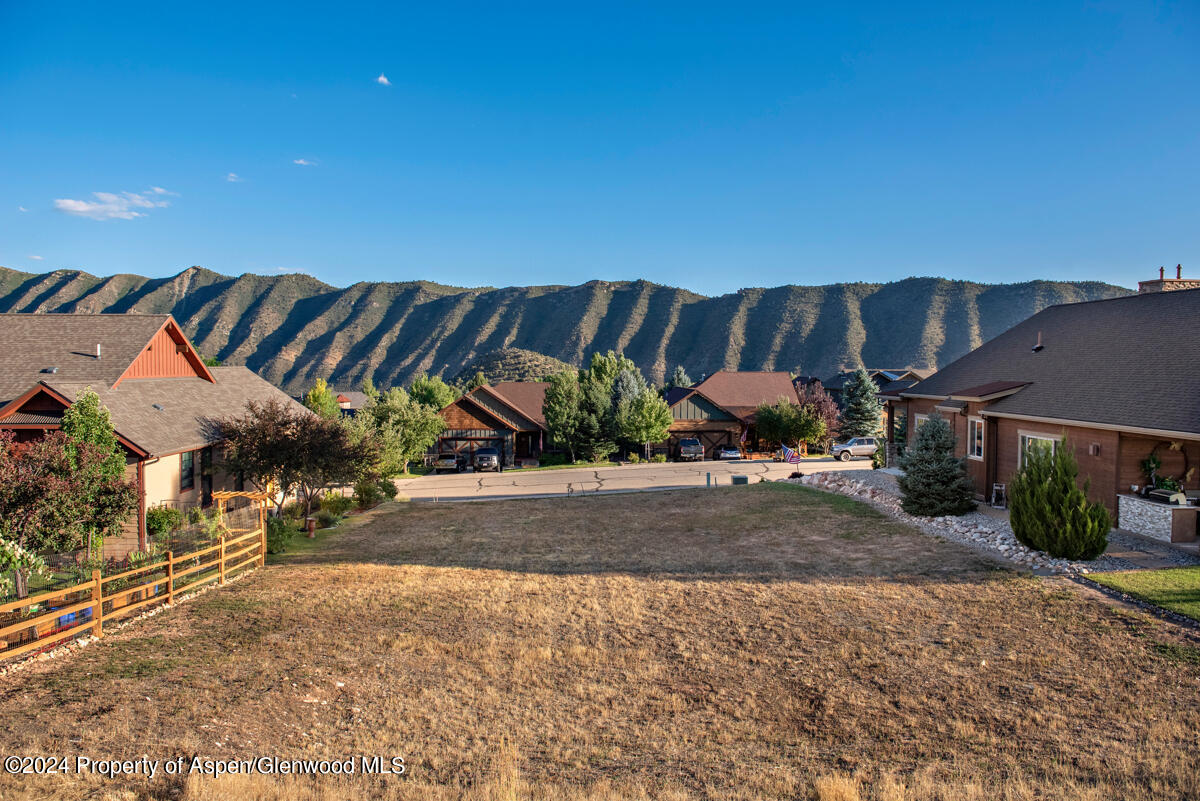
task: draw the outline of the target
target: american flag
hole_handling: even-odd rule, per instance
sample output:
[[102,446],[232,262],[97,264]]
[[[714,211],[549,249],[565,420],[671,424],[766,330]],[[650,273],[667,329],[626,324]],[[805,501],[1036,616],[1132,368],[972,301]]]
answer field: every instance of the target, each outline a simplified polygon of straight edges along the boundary
[[801,463],[801,458],[798,452],[791,449],[785,445],[782,445],[782,450],[784,459],[787,463],[796,464]]
[[740,437],[739,441],[743,443],[746,442],[748,434],[748,426],[743,426]]

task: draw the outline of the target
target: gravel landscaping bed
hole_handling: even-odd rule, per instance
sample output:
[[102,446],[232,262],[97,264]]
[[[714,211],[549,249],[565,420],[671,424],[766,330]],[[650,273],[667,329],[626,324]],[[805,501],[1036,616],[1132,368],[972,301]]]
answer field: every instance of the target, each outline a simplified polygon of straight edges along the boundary
[[[865,502],[893,517],[916,527],[929,534],[983,551],[1012,563],[1041,573],[1074,574],[1141,569],[1139,565],[1124,559],[1104,555],[1092,561],[1071,561],[1053,558],[1043,553],[1030,550],[1017,541],[1007,520],[976,511],[960,517],[918,517],[907,514],[900,507],[899,489],[894,476],[875,470],[812,473],[797,479],[781,479],[786,482],[800,484],[852,497]],[[1146,552],[1180,565],[1200,565],[1200,560],[1169,546],[1154,544],[1114,530],[1109,533],[1109,544]]]

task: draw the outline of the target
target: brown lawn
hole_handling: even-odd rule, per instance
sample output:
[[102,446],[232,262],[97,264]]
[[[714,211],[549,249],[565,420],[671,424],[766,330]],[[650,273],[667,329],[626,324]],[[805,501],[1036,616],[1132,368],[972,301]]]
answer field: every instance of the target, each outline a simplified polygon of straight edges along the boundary
[[853,502],[788,484],[587,498],[383,507],[268,565],[266,570],[105,638],[71,656],[0,680],[0,740],[4,754],[171,758],[403,756],[408,776],[317,780],[250,777],[206,778],[0,777],[0,798],[346,799],[824,799],[1194,799],[1200,796],[1200,647],[1191,633],[1130,609],[1099,601],[1068,583],[1037,580],[998,569],[964,549],[928,538]]

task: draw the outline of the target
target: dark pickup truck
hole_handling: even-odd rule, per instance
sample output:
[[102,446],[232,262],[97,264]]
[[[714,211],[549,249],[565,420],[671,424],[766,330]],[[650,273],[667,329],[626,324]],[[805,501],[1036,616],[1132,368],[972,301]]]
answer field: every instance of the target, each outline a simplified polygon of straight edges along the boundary
[[679,441],[677,457],[677,461],[703,461],[704,457],[704,447],[697,438],[684,438]]

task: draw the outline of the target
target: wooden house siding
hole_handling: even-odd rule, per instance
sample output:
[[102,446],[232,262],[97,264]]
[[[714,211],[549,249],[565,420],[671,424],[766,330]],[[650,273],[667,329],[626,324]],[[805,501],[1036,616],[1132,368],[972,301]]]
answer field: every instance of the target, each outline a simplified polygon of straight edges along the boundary
[[206,378],[187,357],[188,345],[182,337],[173,337],[169,326],[164,326],[155,335],[143,350],[130,365],[120,380],[144,378],[197,377]]
[[491,429],[497,430],[510,428],[507,424],[493,417],[473,404],[465,398],[461,398],[450,406],[443,410],[441,414],[446,423],[447,429],[454,430]]
[[682,421],[686,420],[691,421],[701,420],[706,421],[736,421],[734,417],[701,396],[693,394],[681,400],[671,407],[672,415],[675,420]]

